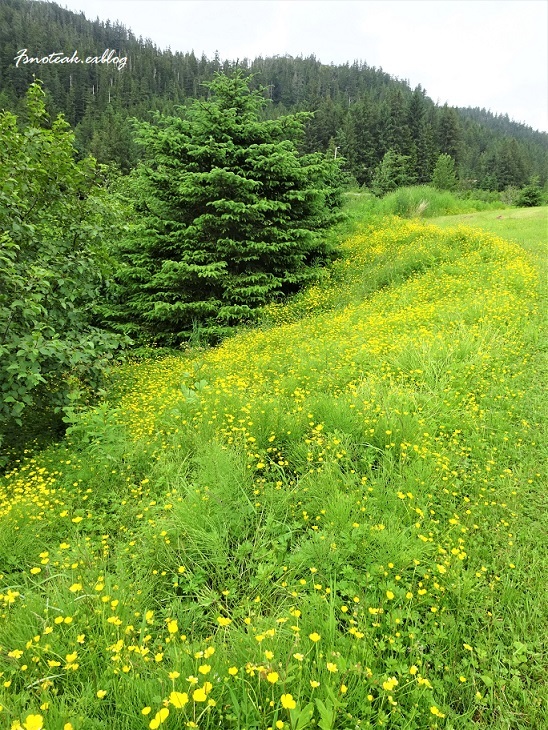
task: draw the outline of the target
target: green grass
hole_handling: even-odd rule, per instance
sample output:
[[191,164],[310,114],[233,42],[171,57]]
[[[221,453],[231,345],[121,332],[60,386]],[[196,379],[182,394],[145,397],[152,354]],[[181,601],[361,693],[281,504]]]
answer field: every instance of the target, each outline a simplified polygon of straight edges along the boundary
[[[418,217],[423,218],[433,218],[437,216],[444,216],[505,208],[504,204],[497,200],[484,200],[463,197],[453,192],[441,190],[425,185],[419,185],[400,188],[379,199],[369,192],[347,192],[347,211],[351,219],[358,220],[366,217],[395,215],[406,218]],[[484,195],[491,195],[482,191]]]
[[516,242],[526,250],[541,256],[546,256],[546,249],[548,242],[548,206],[543,207],[497,210],[469,213],[438,218],[434,218],[431,222],[442,227],[446,227],[461,224],[473,227],[477,227]]
[[[342,254],[323,280],[283,307],[269,307],[259,328],[238,334],[219,347],[125,365],[113,375],[108,401],[76,420],[66,442],[18,464],[0,484],[0,726],[55,730],[134,730],[150,728],[337,730],[378,727],[417,730],[485,728],[536,730],[546,725],[546,502],[543,441],[542,281],[537,257],[498,236],[461,227],[446,228],[393,218],[359,225],[349,220]],[[525,234],[537,253],[542,239]]]

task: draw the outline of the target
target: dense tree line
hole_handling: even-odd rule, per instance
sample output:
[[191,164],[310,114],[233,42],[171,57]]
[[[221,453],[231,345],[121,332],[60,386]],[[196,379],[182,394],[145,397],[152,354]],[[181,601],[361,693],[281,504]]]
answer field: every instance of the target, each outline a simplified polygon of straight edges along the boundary
[[[484,110],[437,107],[420,86],[413,90],[408,83],[358,61],[337,66],[323,64],[313,56],[306,58],[279,57],[223,61],[217,56],[211,59],[188,52],[161,51],[150,40],[138,38],[121,24],[86,19],[84,15],[65,10],[57,5],[29,0],[4,0],[0,8],[0,108],[24,114],[23,97],[35,74],[44,81],[50,113],[62,112],[75,129],[77,146],[83,154],[90,152],[101,162],[115,162],[125,173],[134,167],[140,156],[130,118],[151,121],[151,109],[172,114],[178,105],[188,106],[193,99],[206,97],[209,93],[203,82],[210,82],[217,71],[243,70],[254,74],[254,87],[263,86],[272,102],[261,114],[273,118],[298,111],[315,112],[307,123],[302,151],[311,152],[332,150],[345,158],[347,170],[360,183],[371,187],[383,172],[381,166],[388,151],[403,163],[403,179],[408,183],[430,182],[440,153],[453,157],[459,179],[467,186],[499,191],[509,186],[522,187],[536,176],[543,186],[548,179],[548,135]],[[81,58],[111,49],[127,58],[126,68],[119,70],[111,64],[15,65],[15,56],[24,47],[33,56],[77,49]]]

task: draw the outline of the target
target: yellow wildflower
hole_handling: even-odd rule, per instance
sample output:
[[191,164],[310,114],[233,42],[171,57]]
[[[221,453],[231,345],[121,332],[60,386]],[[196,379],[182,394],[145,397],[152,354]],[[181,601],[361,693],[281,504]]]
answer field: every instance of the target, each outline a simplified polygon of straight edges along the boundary
[[194,691],[192,696],[195,703],[196,702],[202,702],[206,701],[207,698],[205,690],[203,688],[199,688]]
[[283,708],[291,710],[296,708],[296,702],[293,698],[291,694],[282,694],[280,700]]
[[154,718],[150,721],[149,726],[151,730],[155,730],[166,720],[169,715],[169,708],[162,707],[156,714]]
[[44,725],[43,724],[43,718],[40,714],[33,715],[35,714],[29,714],[23,724],[23,728],[26,730],[43,730]]
[[175,707],[179,709],[183,708],[189,701],[188,694],[186,693],[172,691],[169,697],[169,703]]

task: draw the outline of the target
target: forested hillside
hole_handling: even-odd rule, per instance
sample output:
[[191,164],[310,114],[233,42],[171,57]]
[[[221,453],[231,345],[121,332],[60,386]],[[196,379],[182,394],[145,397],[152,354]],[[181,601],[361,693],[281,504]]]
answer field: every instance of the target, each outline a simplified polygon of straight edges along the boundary
[[[207,93],[203,83],[212,79],[215,71],[240,69],[255,74],[253,84],[265,86],[272,101],[263,114],[273,117],[300,110],[316,112],[306,127],[305,152],[335,150],[346,159],[346,170],[361,184],[370,185],[387,152],[391,152],[402,169],[401,184],[430,182],[439,154],[448,154],[454,159],[462,186],[500,191],[510,186],[521,187],[536,175],[544,185],[548,178],[548,135],[487,111],[436,106],[420,86],[416,88],[360,61],[337,66],[323,64],[314,57],[281,57],[225,60],[160,49],[147,39],[138,38],[122,25],[100,20],[91,21],[58,5],[30,0],[4,0],[0,8],[0,109],[22,112],[22,100],[34,74],[44,82],[51,114],[62,111],[76,131],[80,152],[91,152],[100,162],[115,162],[126,172],[138,161],[139,151],[133,140],[132,117],[148,119],[152,110],[169,111]],[[114,49],[128,61],[121,71],[111,64],[16,65],[15,56],[26,47],[30,56],[78,50],[80,57],[100,54],[106,49]]]

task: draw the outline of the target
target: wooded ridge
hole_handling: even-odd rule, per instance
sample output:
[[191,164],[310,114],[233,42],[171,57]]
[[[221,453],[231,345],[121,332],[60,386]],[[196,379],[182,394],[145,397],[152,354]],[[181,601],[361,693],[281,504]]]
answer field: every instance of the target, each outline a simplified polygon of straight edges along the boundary
[[[76,132],[78,147],[82,154],[90,152],[101,162],[114,162],[126,173],[138,162],[140,151],[135,144],[131,117],[151,120],[151,109],[169,113],[208,93],[202,83],[211,81],[215,72],[241,70],[254,75],[253,85],[264,86],[272,103],[265,108],[264,115],[275,118],[294,111],[313,111],[314,115],[307,124],[303,152],[332,150],[346,159],[346,170],[361,185],[370,186],[376,169],[389,149],[405,157],[406,184],[430,182],[438,155],[449,154],[454,160],[462,185],[499,192],[510,186],[520,187],[536,176],[543,186],[548,178],[548,135],[483,109],[460,109],[437,106],[420,86],[412,90],[409,84],[361,61],[328,66],[312,56],[306,58],[285,56],[228,60],[160,49],[149,39],[138,38],[122,24],[88,19],[83,15],[62,8],[57,4],[27,0],[4,0],[0,8],[0,108],[21,114],[26,90],[35,76],[43,81],[51,116],[61,111]],[[16,58],[24,48],[29,57],[48,56],[53,53],[98,58],[96,63],[17,63]],[[104,52],[112,58],[128,59],[124,65],[100,60]]]

